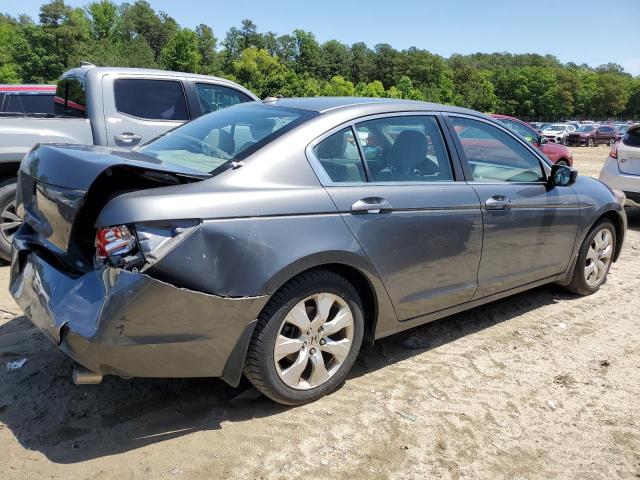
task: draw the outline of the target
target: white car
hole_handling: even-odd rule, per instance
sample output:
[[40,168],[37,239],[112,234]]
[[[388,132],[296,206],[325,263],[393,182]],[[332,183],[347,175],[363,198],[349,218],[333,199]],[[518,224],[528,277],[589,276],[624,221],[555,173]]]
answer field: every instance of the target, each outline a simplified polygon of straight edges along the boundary
[[557,143],[564,143],[566,138],[568,134],[576,130],[576,129],[573,125],[565,124],[552,124],[547,127],[541,132],[542,136],[546,138],[550,141]]
[[640,124],[636,124],[629,127],[622,139],[614,145],[600,172],[599,179],[612,189],[624,192],[626,199],[626,205],[631,206],[640,207]]

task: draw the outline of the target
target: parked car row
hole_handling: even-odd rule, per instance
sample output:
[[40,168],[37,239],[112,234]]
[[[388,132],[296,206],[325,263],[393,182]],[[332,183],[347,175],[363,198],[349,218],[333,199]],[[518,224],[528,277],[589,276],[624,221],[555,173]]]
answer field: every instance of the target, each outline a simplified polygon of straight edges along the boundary
[[558,143],[549,142],[547,138],[535,130],[528,124],[514,117],[503,115],[493,114],[492,117],[498,120],[512,130],[519,134],[541,152],[554,163],[562,165],[573,166],[573,157],[569,149]]
[[589,120],[584,121],[570,121],[554,123],[531,122],[529,125],[535,129],[551,142],[575,146],[587,146],[591,147],[603,144],[613,145],[616,141],[620,140],[628,128],[633,122],[620,123],[604,122],[599,123]]

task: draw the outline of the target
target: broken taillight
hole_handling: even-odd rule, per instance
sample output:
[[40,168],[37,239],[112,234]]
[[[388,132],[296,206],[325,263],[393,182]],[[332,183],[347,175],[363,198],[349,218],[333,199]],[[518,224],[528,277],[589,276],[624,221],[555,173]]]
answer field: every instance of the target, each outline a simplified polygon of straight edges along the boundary
[[96,254],[97,258],[106,258],[112,255],[116,255],[125,254],[131,251],[135,246],[135,238],[127,226],[115,226],[111,227],[98,229],[95,240]]

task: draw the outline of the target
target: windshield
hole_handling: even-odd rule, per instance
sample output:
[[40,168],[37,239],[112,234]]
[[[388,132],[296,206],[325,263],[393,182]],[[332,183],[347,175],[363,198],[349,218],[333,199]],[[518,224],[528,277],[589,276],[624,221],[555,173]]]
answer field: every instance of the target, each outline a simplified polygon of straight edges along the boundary
[[546,130],[555,131],[561,131],[565,130],[566,127],[563,125],[553,125],[546,127]]
[[202,117],[173,130],[141,147],[137,151],[150,155],[166,163],[188,168],[199,172],[216,174],[235,161],[242,160],[282,134],[316,115],[314,112],[298,109],[271,106],[255,103],[249,103],[223,109]]
[[575,131],[580,132],[590,132],[594,130],[594,127],[590,125],[585,125],[580,127]]

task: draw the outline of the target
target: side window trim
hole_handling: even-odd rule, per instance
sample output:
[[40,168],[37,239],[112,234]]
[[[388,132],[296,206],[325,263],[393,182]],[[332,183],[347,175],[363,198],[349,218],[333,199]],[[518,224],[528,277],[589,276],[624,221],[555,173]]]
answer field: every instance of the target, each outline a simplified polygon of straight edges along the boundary
[[[507,127],[499,122],[491,122],[481,117],[470,115],[454,113],[445,113],[443,117],[453,140],[453,144],[458,154],[464,172],[465,178],[468,183],[476,183],[468,163],[466,155],[450,118],[463,118],[486,123],[504,131],[522,145],[538,160],[543,174],[545,178],[544,181],[528,182],[511,182],[514,184],[534,184],[538,185],[547,181],[551,170],[551,166],[549,162],[538,149],[535,148],[522,138]],[[483,184],[503,184],[504,182],[497,181],[493,182],[480,182]]]
[[[138,120],[149,122],[168,122],[172,123],[181,122],[187,122],[193,119],[190,102],[188,100],[187,90],[184,79],[180,78],[170,78],[147,76],[133,76],[119,75],[114,77],[112,81],[113,95],[113,108],[118,114]],[[141,80],[162,81],[178,83],[181,87],[188,118],[184,120],[140,117],[120,111],[118,108],[116,100],[116,85],[119,80]]]

